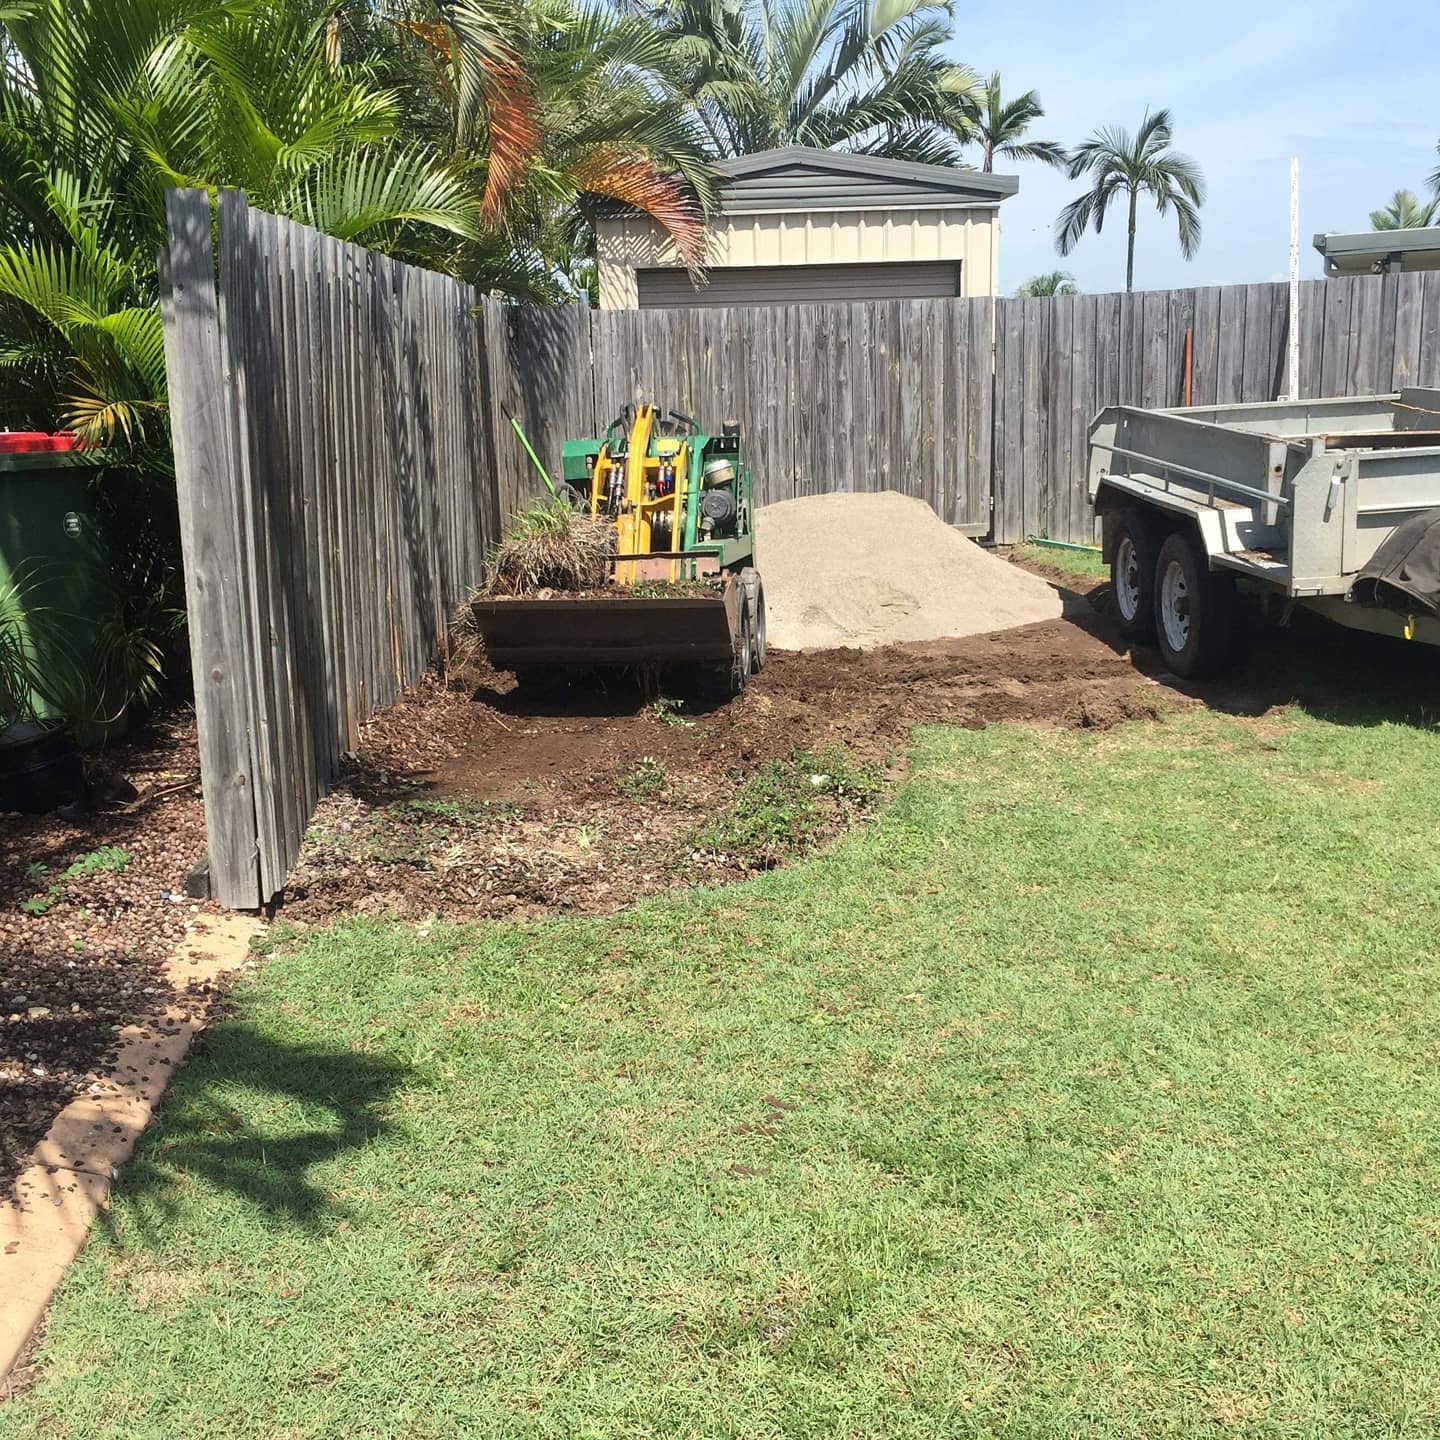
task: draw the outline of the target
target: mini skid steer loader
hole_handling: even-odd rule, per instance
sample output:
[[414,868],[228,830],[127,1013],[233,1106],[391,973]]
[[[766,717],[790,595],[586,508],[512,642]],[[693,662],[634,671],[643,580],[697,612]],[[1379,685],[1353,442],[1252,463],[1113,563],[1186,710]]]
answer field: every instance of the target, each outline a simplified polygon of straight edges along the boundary
[[522,684],[549,689],[593,669],[631,667],[644,671],[684,667],[709,687],[737,694],[765,661],[765,597],[754,554],[752,492],[738,425],[727,421],[719,435],[709,434],[690,416],[642,403],[617,416],[601,438],[567,440],[562,447],[562,476],[575,504],[615,525],[615,550],[610,583],[598,591],[476,600],[473,609],[492,665],[514,671]]

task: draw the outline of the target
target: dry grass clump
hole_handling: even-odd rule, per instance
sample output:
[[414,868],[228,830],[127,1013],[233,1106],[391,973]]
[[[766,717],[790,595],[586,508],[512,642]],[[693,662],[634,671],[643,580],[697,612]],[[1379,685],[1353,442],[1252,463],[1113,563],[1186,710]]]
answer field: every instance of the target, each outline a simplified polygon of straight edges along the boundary
[[506,534],[492,554],[485,592],[496,596],[532,594],[545,589],[580,591],[606,585],[615,548],[613,523],[577,511],[565,497],[546,497],[536,500],[512,516]]
[[474,589],[455,609],[450,619],[443,647],[439,656],[440,672],[451,686],[464,686],[469,678],[480,671],[485,663],[485,651],[483,638],[473,607],[473,602],[485,595],[484,589]]

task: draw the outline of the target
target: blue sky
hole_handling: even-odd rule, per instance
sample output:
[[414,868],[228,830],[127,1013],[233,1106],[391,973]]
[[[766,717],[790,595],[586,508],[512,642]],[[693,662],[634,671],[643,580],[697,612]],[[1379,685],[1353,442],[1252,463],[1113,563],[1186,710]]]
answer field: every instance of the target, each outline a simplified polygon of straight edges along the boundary
[[[1368,214],[1400,187],[1423,192],[1425,177],[1440,164],[1440,5],[1407,0],[1389,4],[1239,0],[1192,0],[1185,6],[1131,0],[1107,5],[956,0],[956,56],[983,73],[999,69],[1005,95],[1037,88],[1047,111],[1042,135],[1071,145],[1104,123],[1135,129],[1147,105],[1171,107],[1177,147],[1201,162],[1209,186],[1199,255],[1189,263],[1179,253],[1174,220],[1142,208],[1137,234],[1136,289],[1284,279],[1288,263],[1289,158],[1301,158],[1302,277],[1321,275],[1320,259],[1309,242],[1316,231],[1368,229]],[[1020,193],[1002,206],[1001,287],[1005,294],[1034,272],[1068,268],[1086,292],[1124,289],[1124,210],[1112,210],[1102,235],[1088,234],[1065,261],[1053,251],[1053,221],[1060,208],[1083,187],[1047,166],[1019,165]]]

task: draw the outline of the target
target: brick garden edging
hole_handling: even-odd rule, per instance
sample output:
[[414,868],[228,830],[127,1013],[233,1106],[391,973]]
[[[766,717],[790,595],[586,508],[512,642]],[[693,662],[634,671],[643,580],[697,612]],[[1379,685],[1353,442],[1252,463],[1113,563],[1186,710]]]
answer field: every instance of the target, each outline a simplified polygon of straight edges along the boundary
[[[59,1114],[15,1183],[12,1199],[0,1205],[0,1381],[8,1376],[42,1319],[65,1270],[82,1248],[96,1215],[108,1207],[112,1182],[149,1121],[173,1073],[207,1022],[207,1009],[169,1007],[159,1021],[125,1028],[111,1075],[98,1092],[77,1097]],[[232,913],[199,917],[167,962],[168,978],[178,991],[195,982],[212,982],[241,966],[248,957],[250,940],[262,927],[254,916]]]

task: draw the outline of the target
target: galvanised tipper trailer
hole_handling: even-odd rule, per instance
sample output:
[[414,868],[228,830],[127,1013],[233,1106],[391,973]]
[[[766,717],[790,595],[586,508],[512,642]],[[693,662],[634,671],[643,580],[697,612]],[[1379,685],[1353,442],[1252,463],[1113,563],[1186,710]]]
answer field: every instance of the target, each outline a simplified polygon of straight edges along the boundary
[[1440,645],[1440,389],[1407,389],[1392,395],[1173,409],[1108,408],[1090,426],[1089,495],[1103,521],[1104,554],[1111,567],[1117,617],[1129,640],[1158,643],[1171,669],[1186,677],[1216,672],[1231,655],[1237,583],[1281,598],[1285,614],[1300,605],[1350,627]]

